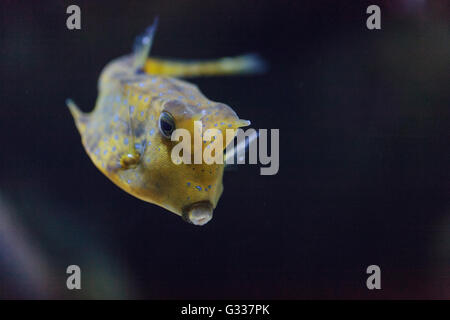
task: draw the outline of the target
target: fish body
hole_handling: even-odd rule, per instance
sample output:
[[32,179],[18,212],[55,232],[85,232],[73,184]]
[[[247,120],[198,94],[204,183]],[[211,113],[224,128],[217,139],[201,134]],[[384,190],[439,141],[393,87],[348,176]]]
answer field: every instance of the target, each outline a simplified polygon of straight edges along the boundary
[[[223,191],[222,178],[225,164],[198,164],[174,163],[171,158],[171,152],[175,144],[167,133],[180,128],[188,130],[194,136],[194,121],[201,121],[203,131],[212,128],[219,130],[234,129],[249,124],[249,121],[241,120],[228,105],[207,99],[195,85],[169,76],[182,73],[189,69],[189,74],[193,76],[193,63],[184,64],[179,62],[168,69],[169,62],[147,59],[156,25],[152,25],[140,39],[137,48],[132,54],[114,60],[105,67],[100,76],[98,85],[99,93],[94,110],[88,114],[80,111],[72,101],[67,102],[81,136],[83,146],[96,167],[121,189],[138,198],[160,206],[183,217],[187,221],[201,226],[209,221]],[[150,73],[149,64],[154,67],[159,65],[166,65]],[[204,73],[204,69],[199,66],[197,73]],[[205,141],[202,151],[209,143]],[[211,61],[207,69],[211,71]]]

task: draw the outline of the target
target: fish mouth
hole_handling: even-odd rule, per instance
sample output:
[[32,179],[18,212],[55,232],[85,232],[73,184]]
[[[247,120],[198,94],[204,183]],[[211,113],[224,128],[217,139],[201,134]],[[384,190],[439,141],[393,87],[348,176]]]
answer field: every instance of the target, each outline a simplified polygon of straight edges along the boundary
[[196,202],[184,208],[183,209],[182,218],[186,221],[195,225],[202,226],[209,222],[213,216],[213,207],[210,201],[199,201],[201,202]]

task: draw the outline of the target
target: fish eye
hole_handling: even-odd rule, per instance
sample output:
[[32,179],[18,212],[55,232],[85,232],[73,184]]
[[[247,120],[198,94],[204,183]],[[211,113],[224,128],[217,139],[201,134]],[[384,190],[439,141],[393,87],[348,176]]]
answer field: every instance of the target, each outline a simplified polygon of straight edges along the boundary
[[159,119],[159,129],[162,135],[167,138],[170,139],[172,133],[175,129],[175,123],[174,119],[171,114],[165,111],[163,111],[160,116]]

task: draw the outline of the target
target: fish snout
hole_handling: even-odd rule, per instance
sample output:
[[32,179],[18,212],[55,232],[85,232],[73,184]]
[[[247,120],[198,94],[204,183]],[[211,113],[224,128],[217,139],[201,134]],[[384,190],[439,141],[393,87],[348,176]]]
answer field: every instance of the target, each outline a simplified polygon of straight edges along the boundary
[[182,216],[184,220],[195,225],[202,226],[209,222],[213,216],[213,207],[210,201],[201,201],[200,202],[196,202],[190,205],[183,210]]

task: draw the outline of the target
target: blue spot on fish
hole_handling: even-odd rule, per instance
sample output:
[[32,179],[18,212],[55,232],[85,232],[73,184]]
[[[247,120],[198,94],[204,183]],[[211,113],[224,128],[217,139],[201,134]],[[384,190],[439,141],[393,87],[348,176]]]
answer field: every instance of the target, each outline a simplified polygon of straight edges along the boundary
[[202,190],[201,186],[196,186],[195,188],[200,191]]
[[129,141],[128,138],[124,138],[124,144],[127,145],[128,145]]

